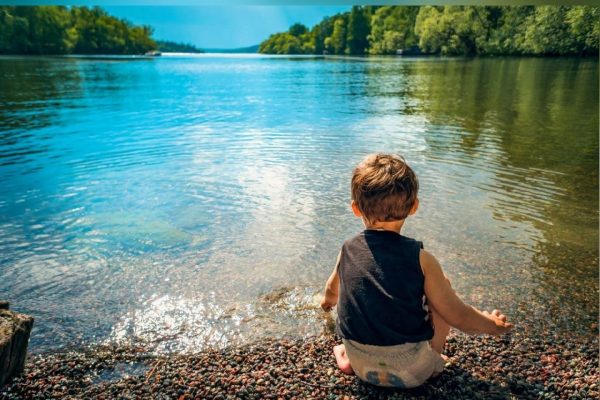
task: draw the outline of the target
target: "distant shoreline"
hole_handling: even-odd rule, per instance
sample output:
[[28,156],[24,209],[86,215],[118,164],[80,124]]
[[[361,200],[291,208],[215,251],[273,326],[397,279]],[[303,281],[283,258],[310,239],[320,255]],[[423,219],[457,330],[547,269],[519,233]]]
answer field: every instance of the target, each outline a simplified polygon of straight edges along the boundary
[[206,51],[201,53],[187,52],[162,52],[162,56],[155,56],[139,54],[0,54],[0,59],[5,58],[54,58],[77,59],[104,59],[127,60],[159,59],[162,57],[190,56],[200,58],[204,56],[254,56],[268,58],[310,58],[352,60],[361,61],[387,59],[488,59],[503,59],[507,58],[516,59],[536,58],[537,59],[573,59],[596,60],[600,61],[597,56],[593,55],[441,55],[437,54],[405,55],[344,55],[322,54],[276,54],[241,52],[218,52]]

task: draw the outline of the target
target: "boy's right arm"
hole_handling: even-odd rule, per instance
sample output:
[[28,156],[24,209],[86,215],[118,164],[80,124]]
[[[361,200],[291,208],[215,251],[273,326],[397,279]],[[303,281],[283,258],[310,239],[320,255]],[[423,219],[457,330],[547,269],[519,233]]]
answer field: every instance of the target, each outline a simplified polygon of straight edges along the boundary
[[457,296],[443,272],[439,263],[434,256],[422,249],[420,255],[420,261],[425,277],[425,292],[428,302],[448,324],[468,334],[478,334],[483,333],[495,335],[506,333],[512,328],[512,324],[506,322],[506,317],[496,310],[491,313],[483,312],[471,306],[466,304]]

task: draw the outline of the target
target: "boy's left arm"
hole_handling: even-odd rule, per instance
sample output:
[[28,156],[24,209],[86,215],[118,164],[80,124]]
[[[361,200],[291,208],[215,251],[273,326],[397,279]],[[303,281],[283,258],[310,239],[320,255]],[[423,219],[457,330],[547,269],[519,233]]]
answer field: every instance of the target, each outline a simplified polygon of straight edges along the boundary
[[328,279],[325,288],[325,292],[320,304],[322,309],[325,311],[329,311],[337,304],[339,291],[339,281],[338,268],[340,261],[341,255],[341,251],[338,255],[336,263],[334,269],[332,273]]

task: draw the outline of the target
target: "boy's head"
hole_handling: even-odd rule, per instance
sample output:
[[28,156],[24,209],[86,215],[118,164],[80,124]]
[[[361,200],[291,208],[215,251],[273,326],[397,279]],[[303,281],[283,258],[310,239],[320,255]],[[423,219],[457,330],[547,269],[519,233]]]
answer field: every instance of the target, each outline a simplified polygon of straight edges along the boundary
[[403,220],[412,213],[417,200],[418,188],[418,181],[414,172],[406,163],[403,158],[393,155],[380,153],[367,156],[354,170],[351,182],[351,193],[353,202],[363,216],[369,223],[394,221]]

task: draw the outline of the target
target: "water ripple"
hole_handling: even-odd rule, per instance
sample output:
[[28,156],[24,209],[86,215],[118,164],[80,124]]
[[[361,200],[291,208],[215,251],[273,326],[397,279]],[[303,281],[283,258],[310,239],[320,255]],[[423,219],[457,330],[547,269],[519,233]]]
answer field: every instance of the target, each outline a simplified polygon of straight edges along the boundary
[[[574,60],[511,59],[471,60],[376,58],[372,59],[185,56],[135,62],[50,58],[0,58],[0,226],[0,295],[37,319],[31,347],[35,351],[89,342],[136,342],[158,351],[186,351],[247,341],[262,335],[297,336],[316,334],[323,326],[315,299],[331,269],[342,241],[362,229],[349,210],[349,182],[352,169],[365,154],[380,151],[402,153],[418,173],[420,184],[420,210],[406,225],[406,234],[420,238],[438,257],[464,297],[483,304],[490,282],[530,296],[546,296],[564,280],[597,274],[598,232],[598,62],[580,64]],[[553,91],[548,92],[535,85],[540,73]],[[596,291],[597,279],[583,279],[581,285]],[[567,312],[586,314],[582,307],[566,308]],[[544,68],[552,63],[566,68]]]

